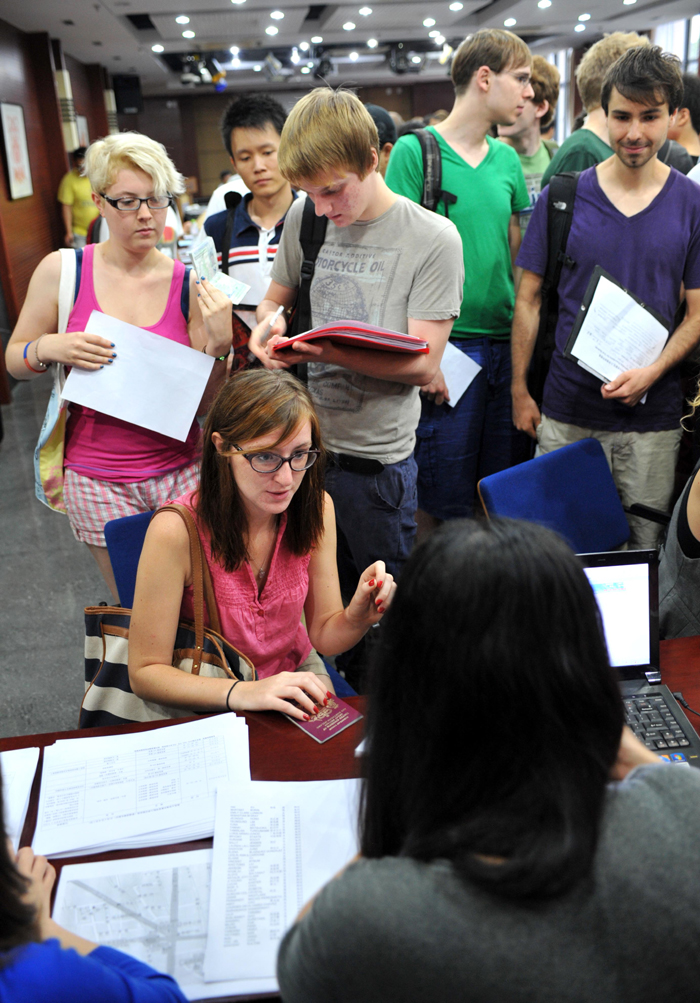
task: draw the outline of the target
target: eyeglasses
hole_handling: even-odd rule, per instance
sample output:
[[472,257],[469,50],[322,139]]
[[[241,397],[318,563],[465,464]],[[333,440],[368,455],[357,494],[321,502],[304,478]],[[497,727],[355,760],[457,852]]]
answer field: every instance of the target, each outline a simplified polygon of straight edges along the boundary
[[309,469],[316,461],[321,451],[317,449],[298,451],[287,457],[283,457],[273,452],[247,452],[234,443],[233,448],[242,453],[250,464],[253,470],[260,473],[272,473],[278,471],[287,462],[293,471],[300,472]]
[[123,197],[116,199],[111,198],[101,193],[102,198],[113,207],[121,211],[127,212],[138,211],[144,201],[150,209],[154,210],[167,208],[171,203],[171,195],[155,196],[151,196],[147,198],[127,197]]

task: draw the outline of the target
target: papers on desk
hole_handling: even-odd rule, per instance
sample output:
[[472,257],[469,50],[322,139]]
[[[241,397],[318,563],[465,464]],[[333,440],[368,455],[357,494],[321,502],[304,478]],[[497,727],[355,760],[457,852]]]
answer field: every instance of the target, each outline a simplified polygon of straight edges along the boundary
[[69,856],[174,843],[213,835],[216,784],[233,781],[250,782],[248,730],[245,720],[230,713],[172,727],[112,736],[61,740],[45,748],[37,825],[33,843],[34,852],[52,856]]
[[89,333],[98,335],[114,342],[116,355],[114,363],[96,371],[73,368],[67,378],[61,394],[64,399],[184,442],[193,422],[214,363],[212,357],[154,333],[123,322],[94,310],[84,328]]
[[357,853],[356,825],[359,785],[357,780],[300,782],[254,782],[244,787],[223,786],[218,789],[208,933],[203,972],[207,982],[227,979],[274,978],[277,949],[281,939],[304,904]]
[[564,353],[606,384],[625,371],[650,365],[660,356],[668,337],[670,327],[662,317],[625,289],[598,265],[594,271]]
[[445,347],[440,367],[451,399],[444,403],[453,408],[461,398],[482,367],[449,341]]
[[0,765],[2,776],[4,811],[6,832],[16,851],[19,847],[20,840],[29,804],[31,790],[38,762],[40,750],[35,747],[0,752]]

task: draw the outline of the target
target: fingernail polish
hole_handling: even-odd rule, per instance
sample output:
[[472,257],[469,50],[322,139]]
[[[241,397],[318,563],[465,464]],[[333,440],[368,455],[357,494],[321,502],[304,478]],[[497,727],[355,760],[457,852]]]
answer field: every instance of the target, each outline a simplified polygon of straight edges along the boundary
[[373,579],[371,579],[368,583],[369,586],[372,587],[375,585],[375,580]]
[[115,347],[115,343],[111,343],[111,347],[115,348],[113,347]]
[[313,714],[317,714],[318,712],[318,707],[316,706],[314,706],[313,710]]
[[332,693],[329,691],[328,690],[326,695],[329,699],[330,698],[332,697]]
[[112,354],[113,359],[114,358],[116,358],[116,354],[114,351]]
[[383,584],[383,581],[379,581],[378,583],[377,581],[377,588],[381,588]]
[[379,606],[379,604],[384,600],[382,600],[379,598],[378,597],[375,601],[376,605]]
[[323,703],[325,707],[328,703],[328,698],[326,697],[323,702]]
[[305,714],[303,716],[305,721],[310,721],[310,719],[309,715]]

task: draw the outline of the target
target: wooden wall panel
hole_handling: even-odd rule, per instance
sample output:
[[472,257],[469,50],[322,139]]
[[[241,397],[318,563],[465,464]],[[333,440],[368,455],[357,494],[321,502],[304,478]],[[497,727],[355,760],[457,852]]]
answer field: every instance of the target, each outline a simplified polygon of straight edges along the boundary
[[91,142],[106,135],[108,131],[108,123],[104,95],[103,68],[98,64],[82,64],[66,53],[64,57],[65,64],[70,76],[76,114],[87,116],[89,134]]

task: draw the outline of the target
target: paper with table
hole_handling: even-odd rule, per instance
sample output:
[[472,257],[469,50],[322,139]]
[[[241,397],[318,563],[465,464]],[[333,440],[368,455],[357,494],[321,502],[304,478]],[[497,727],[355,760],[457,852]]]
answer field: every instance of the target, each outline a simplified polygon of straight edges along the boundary
[[19,847],[20,840],[29,804],[31,790],[39,758],[40,750],[36,747],[0,752],[0,766],[2,774],[3,800],[6,832],[16,851]]
[[97,311],[93,311],[85,327],[86,332],[104,337],[114,343],[116,355],[115,362],[95,371],[72,368],[63,387],[62,397],[66,400],[182,441],[186,440],[199,406],[214,363],[213,357],[146,330],[123,322]]
[[448,406],[455,407],[482,367],[450,342],[447,342],[440,366],[451,399],[445,402]]
[[160,845],[213,836],[216,785],[232,781],[250,782],[248,729],[244,719],[229,713],[175,726],[121,735],[61,740],[45,748],[37,824],[33,844],[36,853],[54,856],[72,856],[112,850]]
[[597,265],[591,278],[575,324],[569,337],[564,354],[603,382],[608,383],[627,370],[646,367],[658,358],[668,339],[669,327],[663,317],[617,283],[612,276]]

